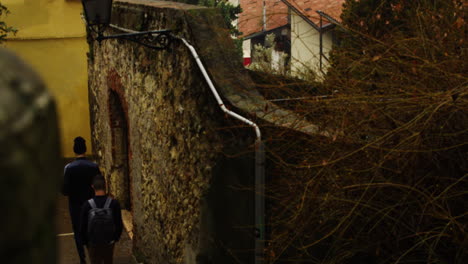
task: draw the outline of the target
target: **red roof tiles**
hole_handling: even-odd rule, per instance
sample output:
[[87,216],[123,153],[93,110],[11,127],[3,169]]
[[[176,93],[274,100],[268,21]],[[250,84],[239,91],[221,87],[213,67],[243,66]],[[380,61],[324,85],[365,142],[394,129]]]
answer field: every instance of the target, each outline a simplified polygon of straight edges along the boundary
[[240,0],[240,4],[243,11],[239,16],[238,26],[244,37],[263,30],[263,3],[265,3],[266,16],[265,14],[266,22],[265,29],[266,31],[280,27],[288,24],[288,7],[280,0]]
[[[328,15],[334,18],[338,21],[341,21],[340,17],[342,10],[342,6],[345,0],[282,0],[288,3],[300,12],[304,16],[312,22],[318,26],[320,25],[320,15],[315,11],[322,11]],[[322,22],[322,27],[330,23],[325,17]]]
[[[240,4],[243,10],[243,11],[239,16],[238,26],[244,37],[264,30],[266,31],[280,27],[288,24],[288,5],[293,7],[305,17],[318,26],[320,25],[320,16],[316,11],[320,10],[324,12],[339,21],[342,9],[342,5],[345,0],[240,0]],[[263,29],[263,6],[265,2],[266,18],[266,22],[265,29]],[[330,23],[325,17],[322,22],[324,26]]]

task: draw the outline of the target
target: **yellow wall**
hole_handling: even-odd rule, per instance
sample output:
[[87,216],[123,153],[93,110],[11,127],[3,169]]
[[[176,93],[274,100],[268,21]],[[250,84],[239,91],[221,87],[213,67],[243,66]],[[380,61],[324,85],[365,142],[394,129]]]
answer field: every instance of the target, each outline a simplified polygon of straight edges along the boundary
[[81,1],[77,0],[0,0],[12,12],[6,18],[7,24],[19,30],[16,36],[10,37],[5,43],[6,47],[12,50],[35,68],[43,78],[49,89],[56,99],[61,130],[62,149],[64,157],[70,157],[74,155],[72,148],[73,138],[77,136],[82,136],[87,140],[88,150],[91,150],[87,81],[87,64],[86,53],[88,49],[85,37],[85,27],[80,14],[82,10]]
[[[302,72],[306,72],[310,70],[316,73],[319,77],[322,75],[320,71],[320,33],[294,12],[291,12],[291,70],[294,75],[300,76]],[[327,56],[332,47],[332,37],[331,32],[323,33],[322,40],[322,45],[325,56]],[[325,72],[328,65],[326,60],[322,58],[323,68]]]

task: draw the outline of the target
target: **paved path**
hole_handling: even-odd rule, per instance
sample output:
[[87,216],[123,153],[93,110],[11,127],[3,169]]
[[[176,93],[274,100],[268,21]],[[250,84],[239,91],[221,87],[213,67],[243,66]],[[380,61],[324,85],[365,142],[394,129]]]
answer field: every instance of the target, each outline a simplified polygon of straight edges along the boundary
[[[63,236],[57,236],[58,260],[58,264],[79,264],[79,260],[74,241],[73,235],[67,235],[73,232],[72,229],[70,219],[68,212],[68,205],[67,198],[60,195],[58,200],[57,209],[56,219],[57,223],[57,234],[66,234]],[[121,240],[117,244],[114,253],[114,264],[128,264],[132,263],[131,251],[132,243],[128,235],[124,230]]]

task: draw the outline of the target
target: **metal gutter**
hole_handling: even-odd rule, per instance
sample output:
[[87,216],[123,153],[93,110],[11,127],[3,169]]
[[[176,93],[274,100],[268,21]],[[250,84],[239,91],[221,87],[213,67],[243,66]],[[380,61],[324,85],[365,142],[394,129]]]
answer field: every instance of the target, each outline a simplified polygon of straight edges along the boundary
[[269,34],[277,30],[284,28],[288,28],[288,25],[286,24],[266,31],[262,31],[250,34],[250,35],[241,38],[244,40],[246,40],[254,38],[260,36]]
[[320,10],[315,11],[321,16],[322,16],[329,20],[332,24],[342,26],[342,24],[338,21],[329,15],[324,12]]
[[299,10],[286,0],[280,0],[284,3],[291,9],[299,16],[302,18],[315,29],[318,31],[320,31],[320,27],[313,22],[301,12]]
[[[299,16],[315,29],[320,32],[325,31],[331,29],[335,26],[333,21],[337,21],[334,19],[330,19],[330,21],[331,23],[324,26],[322,25],[318,25],[313,22],[299,10],[286,0],[280,0],[285,4],[291,9]],[[317,13],[320,12],[322,12],[318,14],[324,13],[321,11],[316,11]],[[325,18],[331,17],[327,15],[328,17]]]

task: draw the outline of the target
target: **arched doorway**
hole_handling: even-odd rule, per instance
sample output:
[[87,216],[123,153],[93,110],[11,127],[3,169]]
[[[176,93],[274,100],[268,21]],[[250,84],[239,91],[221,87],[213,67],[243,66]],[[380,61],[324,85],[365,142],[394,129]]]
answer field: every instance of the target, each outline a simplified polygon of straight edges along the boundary
[[118,93],[111,90],[109,94],[109,102],[110,124],[112,139],[112,163],[110,175],[111,179],[109,186],[109,190],[121,204],[122,208],[131,211],[132,209],[131,192],[131,184],[128,157],[129,158],[128,124],[126,115],[122,106],[122,101]]

